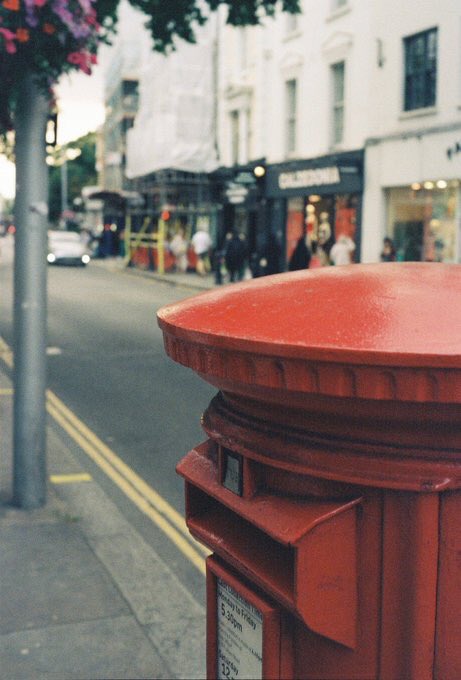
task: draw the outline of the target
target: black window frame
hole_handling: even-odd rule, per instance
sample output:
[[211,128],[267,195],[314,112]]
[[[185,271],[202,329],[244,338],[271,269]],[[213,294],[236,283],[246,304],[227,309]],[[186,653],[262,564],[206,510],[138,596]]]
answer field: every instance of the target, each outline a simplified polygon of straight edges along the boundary
[[297,128],[298,124],[298,116],[299,84],[297,78],[290,78],[285,81],[285,152],[287,157],[296,153],[298,142]]
[[411,111],[436,105],[437,71],[438,36],[438,27],[433,28],[403,38],[404,50],[404,111]]
[[346,77],[346,61],[343,60],[330,65],[332,97],[332,127],[331,134],[333,146],[337,146],[344,142],[345,101]]

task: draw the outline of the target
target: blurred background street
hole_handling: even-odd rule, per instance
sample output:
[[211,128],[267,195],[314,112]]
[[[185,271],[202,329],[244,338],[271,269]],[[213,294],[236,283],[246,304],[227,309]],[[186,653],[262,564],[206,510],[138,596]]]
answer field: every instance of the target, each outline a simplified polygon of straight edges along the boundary
[[[190,372],[170,361],[164,353],[162,337],[156,322],[157,307],[190,295],[195,291],[128,275],[92,264],[85,269],[74,267],[50,267],[48,314],[48,386],[88,427],[182,515],[184,508],[183,482],[174,472],[175,464],[191,447],[205,438],[200,426],[200,417],[215,391]],[[115,489],[96,466],[92,466],[92,472],[104,488],[108,488],[118,501],[123,511],[200,601],[204,596],[204,581],[201,575],[158,529],[133,507],[124,495]],[[12,263],[0,265],[0,336],[12,346]]]

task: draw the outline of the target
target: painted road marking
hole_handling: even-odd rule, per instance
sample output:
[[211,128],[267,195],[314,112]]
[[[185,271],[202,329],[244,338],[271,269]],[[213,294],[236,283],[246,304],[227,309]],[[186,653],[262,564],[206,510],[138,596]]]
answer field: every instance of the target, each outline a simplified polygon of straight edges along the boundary
[[49,356],[58,356],[62,354],[62,350],[58,347],[52,346],[50,346],[46,348],[46,355]]
[[[205,575],[205,558],[211,552],[193,539],[189,533],[184,518],[166,500],[151,487],[125,463],[56,396],[51,390],[46,390],[47,411],[53,418],[79,446],[106,474],[145,515],[149,517],[203,575]],[[0,338],[0,358],[4,360],[12,352],[2,338]]]
[[10,396],[14,394],[13,389],[9,388],[0,388],[0,396]]
[[74,473],[72,474],[68,474],[50,475],[49,480],[54,484],[67,484],[74,483],[87,482],[92,481],[92,476],[88,473]]
[[[189,536],[185,535],[186,527],[184,533],[178,531],[168,519],[170,514],[167,507],[169,504],[160,497],[162,509],[166,516],[154,506],[132,485],[131,479],[138,476],[129,468],[98,438],[91,431],[91,437],[87,438],[86,426],[84,426],[85,434],[64,416],[61,411],[55,407],[54,402],[57,397],[48,391],[47,394],[48,398],[47,409],[54,419],[64,429],[86,454],[90,457],[139,509],[153,521],[194,565],[201,573],[205,574],[205,567],[204,560],[189,541]],[[120,473],[108,458],[119,462],[118,467],[125,468],[125,474]],[[72,413],[72,420],[79,420]],[[173,515],[176,511],[172,507]],[[157,496],[156,492],[152,492]]]

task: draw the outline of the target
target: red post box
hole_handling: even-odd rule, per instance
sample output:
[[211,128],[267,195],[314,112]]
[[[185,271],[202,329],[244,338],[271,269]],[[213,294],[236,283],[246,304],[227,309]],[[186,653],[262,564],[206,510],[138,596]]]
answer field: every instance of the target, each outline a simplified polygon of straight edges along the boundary
[[189,367],[219,390],[201,420],[209,440],[190,451],[177,467],[186,485],[186,518],[191,533],[215,553],[208,560],[207,584],[208,678],[288,678],[319,680],[459,680],[461,673],[461,269],[459,265],[404,263],[348,266],[269,277],[214,290],[162,309],[158,314],[167,352],[173,359]]

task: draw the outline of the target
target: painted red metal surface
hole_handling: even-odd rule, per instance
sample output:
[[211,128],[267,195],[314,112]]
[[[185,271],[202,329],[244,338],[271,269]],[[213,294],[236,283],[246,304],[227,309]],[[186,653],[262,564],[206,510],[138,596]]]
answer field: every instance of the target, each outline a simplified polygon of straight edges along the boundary
[[[204,346],[275,356],[368,366],[424,367],[461,369],[460,329],[461,325],[461,274],[459,265],[424,263],[384,263],[386,264],[320,269],[267,277],[214,290],[164,308],[159,313],[160,325],[166,333]],[[456,395],[461,401],[461,391]]]
[[[461,583],[459,514],[461,499],[461,266],[410,263],[404,264],[357,265],[281,275],[221,288],[164,308],[158,313],[167,353],[220,389],[201,420],[210,441],[190,452],[177,468],[186,480],[186,513],[189,529],[245,581],[280,608],[285,634],[291,641],[279,663],[290,670],[285,677],[330,680],[456,680],[461,677]],[[241,479],[237,487],[223,482],[228,461],[241,461]]]

